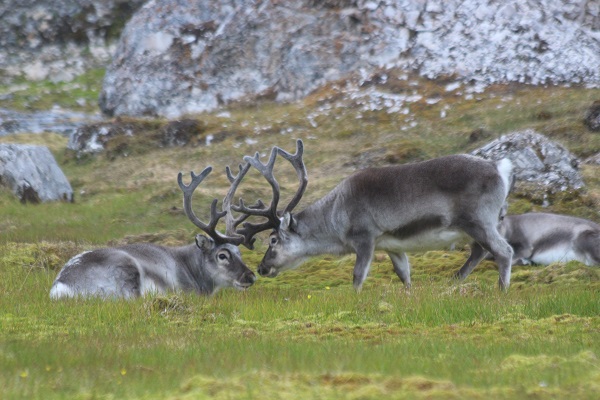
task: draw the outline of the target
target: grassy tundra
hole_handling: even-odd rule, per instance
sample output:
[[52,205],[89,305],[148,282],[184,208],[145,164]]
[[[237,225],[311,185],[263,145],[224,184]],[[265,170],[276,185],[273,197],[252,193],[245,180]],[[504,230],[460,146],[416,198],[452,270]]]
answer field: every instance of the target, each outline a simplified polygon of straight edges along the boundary
[[[561,398],[596,399],[600,390],[600,270],[574,262],[543,267],[513,267],[511,290],[503,294],[496,289],[497,271],[494,263],[486,260],[459,286],[449,279],[469,255],[466,245],[455,250],[412,254],[412,291],[405,291],[385,253],[376,253],[371,272],[360,295],[351,288],[354,257],[319,257],[274,279],[261,278],[246,293],[227,289],[210,298],[184,294],[141,298],[133,301],[49,300],[48,291],[59,269],[73,254],[101,246],[148,241],[172,246],[188,243],[196,232],[183,213],[176,174],[213,164],[215,171],[195,197],[196,211],[202,215],[212,197],[225,195],[228,187],[223,166],[237,164],[242,156],[277,145],[292,149],[295,137],[304,139],[309,185],[300,207],[317,199],[357,168],[418,160],[471,150],[502,134],[516,129],[533,128],[559,141],[582,158],[600,152],[600,135],[587,131],[581,120],[587,107],[600,96],[600,90],[580,88],[497,86],[473,96],[444,91],[444,83],[411,78],[404,80],[389,79],[379,92],[422,95],[421,99],[408,104],[409,113],[367,110],[359,100],[345,100],[338,85],[327,87],[302,102],[285,105],[269,103],[234,105],[227,115],[217,113],[198,116],[202,128],[192,137],[196,145],[174,148],[148,148],[146,137],[135,136],[109,143],[106,154],[78,159],[65,150],[67,138],[49,134],[2,137],[0,141],[45,144],[51,149],[77,193],[75,204],[21,205],[9,192],[0,189],[0,398],[70,398],[274,399],[385,398]],[[587,165],[582,169],[588,188],[584,193],[566,193],[551,198],[551,207],[542,209],[537,200],[511,195],[510,213],[539,210],[573,214],[600,222],[600,168]],[[71,92],[54,84],[29,88],[13,96],[14,108],[34,107],[45,94],[59,102]],[[238,193],[246,198],[269,198],[269,189],[258,174],[248,176]],[[295,174],[282,163],[277,172],[284,196],[295,192]],[[242,249],[245,262],[254,270],[266,247],[264,236],[254,252]],[[129,121],[152,129],[165,121]],[[218,138],[208,147],[203,144],[208,134]],[[95,91],[88,88],[89,94],[91,104]]]

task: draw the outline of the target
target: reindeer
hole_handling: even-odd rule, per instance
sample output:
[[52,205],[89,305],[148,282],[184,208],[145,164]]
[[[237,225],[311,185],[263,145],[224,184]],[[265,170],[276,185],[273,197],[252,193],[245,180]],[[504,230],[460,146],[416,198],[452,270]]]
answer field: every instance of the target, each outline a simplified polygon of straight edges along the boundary
[[[50,298],[55,299],[64,297],[87,296],[133,298],[149,293],[162,293],[178,290],[210,295],[224,287],[234,287],[242,291],[251,286],[256,278],[253,272],[249,270],[242,260],[238,245],[242,244],[244,237],[235,233],[230,208],[235,191],[243,175],[239,175],[239,180],[232,176],[227,168],[228,176],[232,184],[223,202],[223,212],[217,212],[217,198],[212,201],[210,222],[206,224],[196,217],[192,209],[191,201],[193,192],[212,170],[212,166],[207,168],[197,176],[191,171],[192,182],[188,185],[183,184],[182,173],[178,174],[178,183],[184,195],[183,205],[185,213],[192,222],[209,236],[197,234],[195,244],[179,247],[166,247],[147,243],[133,244],[117,247],[103,248],[78,254],[67,262],[57,276],[50,291]],[[227,230],[225,235],[215,230],[219,220],[226,215]]]
[[547,213],[529,213],[520,215],[508,215],[504,217],[499,226],[499,231],[512,247],[514,252],[513,264],[539,264],[546,265],[556,262],[566,262],[574,260],[579,261],[589,266],[600,265],[600,225],[587,220],[570,216]]
[[[357,253],[353,274],[353,286],[359,292],[369,271],[374,250],[385,250],[390,257],[395,272],[408,289],[411,285],[410,266],[406,252],[443,248],[463,238],[470,237],[473,241],[469,258],[455,276],[459,279],[465,279],[488,251],[494,255],[499,267],[499,285],[502,290],[508,289],[510,280],[512,249],[497,230],[499,216],[510,187],[512,164],[506,159],[495,162],[468,155],[453,155],[410,164],[362,170],[347,178],[325,196],[298,213],[292,214],[292,210],[299,203],[308,183],[307,173],[302,159],[303,143],[299,139],[294,156],[275,146],[266,165],[261,162],[258,153],[253,157],[245,156],[244,160],[258,170],[271,186],[273,197],[269,208],[263,204],[247,207],[241,198],[239,205],[232,205],[232,209],[245,215],[261,217],[267,220],[260,223],[245,222],[239,233],[244,235],[247,245],[252,247],[255,233],[272,229],[269,239],[269,246],[258,268],[259,275],[273,278],[282,271],[296,267],[310,257],[327,253],[336,255]],[[279,185],[273,174],[277,154],[289,161],[295,168],[299,181],[297,192],[281,213],[277,210],[280,193]]]

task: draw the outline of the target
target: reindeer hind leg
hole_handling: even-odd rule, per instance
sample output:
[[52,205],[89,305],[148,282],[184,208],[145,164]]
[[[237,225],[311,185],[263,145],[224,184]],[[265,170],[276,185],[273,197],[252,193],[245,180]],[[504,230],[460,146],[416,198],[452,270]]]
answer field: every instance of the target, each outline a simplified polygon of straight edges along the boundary
[[471,252],[468,259],[458,272],[455,273],[454,278],[460,280],[464,280],[466,278],[485,256],[487,252],[479,243],[473,242],[470,247],[471,247]]
[[407,256],[404,252],[399,253],[387,252],[392,262],[394,270],[407,289],[410,289],[411,285],[410,270],[410,264]]
[[[494,258],[498,266],[499,272],[499,286],[501,290],[507,290],[510,284],[510,278],[512,262],[513,250],[506,240],[500,235],[493,223],[486,226],[477,224],[471,224],[462,229],[470,236],[484,249],[490,252]],[[459,272],[459,274],[472,270],[476,264],[470,265],[468,261]],[[479,262],[485,253],[485,251],[478,261]]]
[[353,275],[353,284],[356,291],[360,292],[362,288],[362,285],[367,276],[370,269],[372,259],[374,252],[375,247],[373,242],[371,240],[371,243],[367,242],[359,242],[353,246],[355,250],[357,255]]
[[588,230],[581,233],[576,240],[577,246],[576,251],[584,256],[585,260],[585,264],[589,266],[600,266],[600,232],[592,231]]
[[141,296],[141,275],[135,263],[125,260],[124,262],[114,267],[113,277],[114,281],[115,295],[119,297],[127,298],[133,298]]

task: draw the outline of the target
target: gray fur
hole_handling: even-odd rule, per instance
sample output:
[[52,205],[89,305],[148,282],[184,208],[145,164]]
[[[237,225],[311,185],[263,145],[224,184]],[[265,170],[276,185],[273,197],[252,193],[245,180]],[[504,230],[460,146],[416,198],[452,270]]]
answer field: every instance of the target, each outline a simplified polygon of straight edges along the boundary
[[241,259],[241,255],[237,246],[230,244],[215,245],[214,241],[202,235],[197,235],[197,244],[179,247],[165,247],[147,243],[126,245],[121,247],[103,248],[79,254],[68,261],[57,276],[50,292],[50,297],[54,299],[63,297],[88,296],[133,298],[152,292],[161,293],[180,290],[209,295],[224,287],[232,286],[241,289],[249,287],[255,280],[255,276],[246,266]]
[[547,213],[528,213],[520,215],[507,215],[500,224],[499,230],[514,250],[513,263],[526,264],[542,264],[546,265],[555,262],[564,262],[575,260],[582,262],[589,266],[600,265],[600,225],[584,219],[563,215]]
[[499,263],[500,276],[499,283],[502,289],[508,289],[510,278],[512,249],[497,231],[498,220],[509,189],[511,166],[508,160],[495,162],[468,155],[453,155],[416,163],[362,170],[344,180],[327,195],[297,214],[285,214],[278,229],[271,234],[270,245],[258,269],[261,275],[276,276],[280,271],[296,267],[308,257],[325,253],[338,254],[357,253],[354,271],[354,288],[360,290],[369,270],[374,251],[378,249],[386,251],[391,258],[395,271],[406,286],[410,288],[410,267],[405,252],[444,248],[462,237],[469,236],[475,241],[474,251],[456,276],[464,280],[485,254],[484,248],[494,254]]

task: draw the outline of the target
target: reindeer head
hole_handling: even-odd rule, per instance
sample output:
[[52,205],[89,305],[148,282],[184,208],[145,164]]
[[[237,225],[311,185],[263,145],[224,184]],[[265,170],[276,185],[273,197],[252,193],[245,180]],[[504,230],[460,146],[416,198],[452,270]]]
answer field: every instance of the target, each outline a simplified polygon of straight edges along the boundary
[[287,211],[280,220],[279,227],[273,230],[269,237],[269,246],[258,268],[258,272],[261,276],[274,277],[283,271],[295,268],[302,263],[308,258],[306,250],[307,246],[306,241],[300,232],[292,214]]
[[217,245],[213,239],[199,233],[196,237],[196,245],[201,250],[206,270],[210,275],[216,286],[221,287],[233,287],[239,290],[244,290],[250,287],[255,282],[256,278],[255,274],[246,266],[242,259],[238,246],[228,243],[224,243]]
[[[250,165],[258,170],[271,186],[273,197],[268,208],[259,200],[255,206],[247,207],[241,199],[239,206],[232,206],[233,210],[242,213],[244,219],[250,216],[258,216],[266,219],[266,221],[258,224],[246,222],[237,232],[245,237],[245,245],[252,249],[255,235],[260,232],[273,229],[269,239],[269,247],[257,269],[261,276],[274,277],[281,271],[294,268],[306,258],[302,239],[297,229],[291,211],[299,202],[306,188],[308,182],[307,173],[302,159],[303,153],[303,142],[298,139],[296,153],[292,155],[277,147],[273,148],[268,162],[263,165],[257,152],[254,157],[247,156],[243,158],[247,163],[243,169],[240,165],[240,171],[246,171]],[[273,169],[278,154],[290,162],[296,171],[300,183],[297,192],[280,214],[277,210],[280,194],[280,187],[273,174]]]
[[[235,224],[231,222],[233,218],[231,214],[231,200],[243,175],[239,175],[239,180],[233,182],[223,202],[223,208],[221,212],[217,211],[217,199],[214,199],[211,205],[211,218],[208,224],[202,222],[195,214],[192,208],[191,201],[193,193],[197,187],[212,170],[212,167],[208,167],[198,175],[191,171],[192,182],[188,185],[184,185],[181,172],[178,176],[178,183],[184,195],[183,203],[185,212],[189,219],[199,228],[205,232],[208,236],[200,234],[196,235],[196,245],[202,251],[202,255],[204,267],[217,287],[227,287],[232,286],[240,290],[250,287],[256,279],[255,275],[243,262],[238,246],[244,242],[244,237],[237,234],[234,230]],[[226,234],[219,233],[216,228],[220,218],[225,216],[227,221]]]

